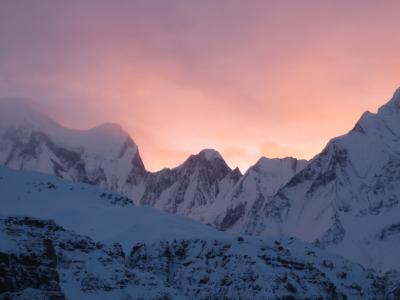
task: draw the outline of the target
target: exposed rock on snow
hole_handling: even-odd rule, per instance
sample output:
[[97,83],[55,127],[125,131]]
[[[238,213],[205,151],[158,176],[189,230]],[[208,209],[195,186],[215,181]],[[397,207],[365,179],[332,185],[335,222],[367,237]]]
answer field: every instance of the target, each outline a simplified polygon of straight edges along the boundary
[[119,243],[106,244],[64,229],[52,221],[25,217],[8,217],[0,220],[0,237],[2,244],[0,251],[0,297],[4,298],[73,299],[157,299],[164,298],[175,299],[212,298],[225,299],[278,299],[323,297],[327,299],[371,299],[383,296],[385,292],[380,280],[360,267],[335,256],[328,255],[309,245],[290,239],[258,241],[246,238],[230,239],[223,241],[208,239],[188,239],[162,240],[151,244],[140,243],[134,244],[129,254],[125,252]]

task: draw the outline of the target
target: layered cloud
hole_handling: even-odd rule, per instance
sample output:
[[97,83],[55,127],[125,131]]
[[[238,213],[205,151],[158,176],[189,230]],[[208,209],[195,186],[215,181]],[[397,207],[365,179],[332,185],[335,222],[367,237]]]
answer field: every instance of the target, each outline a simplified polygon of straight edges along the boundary
[[310,158],[320,150],[329,138],[349,130],[364,110],[375,110],[399,86],[400,52],[400,36],[397,32],[399,3],[394,1],[194,1],[4,1],[0,5],[0,95],[19,95],[35,99],[38,105],[68,126],[83,128],[107,121],[118,122],[130,132],[139,145],[146,164],[152,170],[179,164],[191,153],[207,147],[216,148],[225,155],[230,165],[239,165],[243,170],[261,155]]

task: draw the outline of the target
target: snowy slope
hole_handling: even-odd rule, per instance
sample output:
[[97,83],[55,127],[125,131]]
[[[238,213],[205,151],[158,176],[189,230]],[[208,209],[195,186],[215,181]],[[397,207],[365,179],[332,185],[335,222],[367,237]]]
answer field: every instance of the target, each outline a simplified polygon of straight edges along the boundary
[[[40,173],[23,171],[17,172],[0,166],[1,214],[27,216],[56,220],[59,225],[91,237],[97,240],[103,240],[113,242],[120,241],[124,247],[129,248],[134,241],[158,240],[162,238],[167,238],[171,235],[185,237],[185,233],[201,237],[204,233],[208,234],[212,229],[186,218],[178,217],[172,214],[163,213],[150,207],[134,206],[129,198],[102,189],[95,186],[67,181]],[[219,231],[213,230],[217,236]],[[164,228],[167,223],[169,228]],[[148,234],[151,230],[152,234]]]
[[263,156],[257,163],[248,170],[226,197],[210,210],[219,213],[215,220],[215,226],[221,229],[226,230],[240,231],[244,224],[250,219],[254,218],[254,216],[259,210],[270,198],[276,194],[277,190],[287,183],[292,177],[306,166],[307,161],[303,160],[299,160],[290,157],[281,159],[269,159]]
[[259,213],[245,224],[242,231],[255,234],[273,234],[280,233],[298,237],[345,256],[366,266],[385,271],[392,268],[400,269],[400,204],[400,88],[390,101],[379,109],[377,114],[366,112],[350,132],[330,141],[324,150],[311,161],[305,169],[292,178],[290,182],[280,190],[270,202],[265,203]]
[[[358,265],[293,238],[282,237],[261,239],[222,232],[185,218],[148,208],[135,206],[126,198],[86,184],[75,183],[38,173],[13,171],[2,167],[0,171],[0,298],[16,296],[27,299],[65,299],[136,299],[141,297],[147,299],[169,298],[174,299],[224,299],[284,299],[322,297],[326,299],[373,299],[385,297],[385,281]],[[389,282],[391,289],[397,285],[393,280]]]

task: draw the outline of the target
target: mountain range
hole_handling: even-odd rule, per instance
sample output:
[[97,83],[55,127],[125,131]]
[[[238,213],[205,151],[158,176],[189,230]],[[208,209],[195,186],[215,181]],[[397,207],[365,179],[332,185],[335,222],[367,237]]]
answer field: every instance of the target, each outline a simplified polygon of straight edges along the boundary
[[42,172],[72,181],[96,185],[111,192],[119,193],[131,199],[135,205],[151,206],[163,211],[189,217],[222,230],[257,236],[293,236],[380,272],[397,272],[400,268],[400,257],[397,250],[400,246],[400,90],[397,90],[391,100],[380,108],[377,113],[366,112],[347,134],[332,139],[321,152],[309,161],[292,158],[272,159],[263,157],[243,174],[237,169],[231,169],[217,151],[208,148],[190,157],[178,167],[152,172],[146,170],[134,141],[119,125],[105,124],[89,130],[73,130],[62,126],[47,116],[34,110],[27,102],[15,99],[5,99],[0,102],[0,164],[18,170]]
[[[238,168],[232,170],[217,151],[210,149],[205,149],[190,157],[178,167],[171,169],[166,168],[156,172],[150,172],[146,170],[139,153],[138,147],[133,140],[118,124],[104,124],[89,130],[76,130],[64,127],[49,117],[35,110],[27,101],[10,98],[0,101],[0,164],[14,169],[37,171],[74,181],[92,184],[128,196],[137,204],[152,206],[165,211],[191,217],[202,222],[228,228],[227,224],[244,218],[249,213],[245,209],[241,215],[232,216],[230,211],[224,216],[225,210],[232,201],[238,202],[237,195],[242,187],[246,187],[254,182],[262,197],[269,196],[290,179],[307,162],[289,158],[281,160],[263,158],[243,176]],[[248,208],[255,199],[248,199]]]

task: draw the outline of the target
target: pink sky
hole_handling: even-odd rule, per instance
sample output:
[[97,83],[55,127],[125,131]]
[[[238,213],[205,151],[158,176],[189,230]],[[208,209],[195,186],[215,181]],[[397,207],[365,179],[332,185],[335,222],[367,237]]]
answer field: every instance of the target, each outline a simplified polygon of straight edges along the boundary
[[146,166],[150,171],[178,165],[190,154],[205,148],[214,148],[220,151],[232,167],[238,165],[243,171],[261,156],[275,157],[290,156],[310,158],[321,150],[330,138],[348,132],[365,110],[374,111],[389,99],[400,83],[400,35],[398,31],[399,1],[122,1],[43,1],[37,2],[9,1],[0,3],[0,96],[17,95],[33,98],[39,106],[65,125],[77,128],[88,128],[104,122],[119,122],[138,144]]

